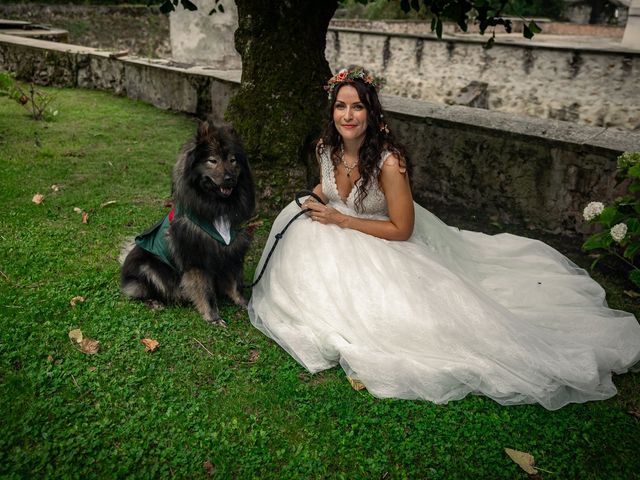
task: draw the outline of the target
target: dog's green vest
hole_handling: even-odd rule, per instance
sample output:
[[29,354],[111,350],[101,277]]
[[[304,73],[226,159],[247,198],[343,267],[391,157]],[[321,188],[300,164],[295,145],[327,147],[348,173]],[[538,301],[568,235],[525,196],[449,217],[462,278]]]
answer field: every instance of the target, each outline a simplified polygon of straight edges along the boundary
[[[143,233],[135,238],[135,243],[141,248],[156,256],[173,269],[178,270],[171,260],[171,254],[168,247],[167,240],[167,232],[175,216],[185,216],[204,231],[215,240],[225,245],[227,245],[223,238],[211,222],[201,219],[190,212],[183,211],[178,208],[173,208],[166,217]],[[234,240],[239,230],[230,229],[230,243]]]

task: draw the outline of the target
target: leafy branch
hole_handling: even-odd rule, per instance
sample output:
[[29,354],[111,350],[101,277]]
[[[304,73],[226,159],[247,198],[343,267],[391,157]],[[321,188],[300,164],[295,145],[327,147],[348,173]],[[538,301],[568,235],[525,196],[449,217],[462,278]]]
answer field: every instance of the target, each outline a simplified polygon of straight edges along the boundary
[[640,152],[626,152],[618,158],[618,180],[628,182],[627,194],[615,200],[612,205],[606,206],[600,202],[590,202],[583,212],[584,220],[601,226],[601,231],[589,237],[584,243],[582,248],[586,251],[601,250],[592,264],[591,269],[602,259],[608,256],[613,256],[624,262],[630,268],[629,278],[636,287],[640,288],[640,267],[638,263],[638,254],[640,250]]
[[[435,32],[438,38],[442,39],[443,27],[443,18],[455,21],[462,31],[467,32],[469,23],[478,22],[480,33],[484,34],[487,29],[491,28],[492,34],[484,48],[491,48],[495,41],[495,27],[502,26],[508,34],[512,32],[512,20],[503,18],[504,11],[510,0],[400,0],[400,7],[406,14],[411,10],[420,11],[423,7],[432,14],[431,30]],[[161,12],[166,14],[176,10],[180,4],[185,9],[191,11],[199,9],[191,0],[149,0],[150,4],[159,2]],[[530,39],[542,30],[532,19],[527,23],[523,17],[523,37]],[[224,7],[220,0],[215,0],[214,8],[208,14],[212,14],[217,12],[224,13]],[[359,3],[365,5],[372,0],[355,0]]]
[[[160,3],[160,8],[159,6],[161,12],[167,14],[173,11],[175,11],[178,5],[182,5],[183,8],[190,11],[194,11],[198,9],[198,8],[194,3],[189,0],[162,0],[156,1],[152,0],[148,3]],[[215,0],[215,4],[213,9],[209,13],[209,15],[213,14],[217,12],[224,13],[224,7],[220,0]]]

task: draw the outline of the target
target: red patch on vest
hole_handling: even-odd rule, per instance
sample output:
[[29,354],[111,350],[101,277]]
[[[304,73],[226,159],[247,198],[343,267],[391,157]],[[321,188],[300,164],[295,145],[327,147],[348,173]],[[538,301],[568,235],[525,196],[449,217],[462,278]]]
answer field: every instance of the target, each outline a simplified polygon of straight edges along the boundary
[[254,233],[257,228],[257,224],[253,223],[255,224],[249,224],[251,225],[247,226],[246,230],[249,235],[253,236]]
[[168,218],[170,222],[173,220],[174,216],[174,209],[172,208],[168,215]]

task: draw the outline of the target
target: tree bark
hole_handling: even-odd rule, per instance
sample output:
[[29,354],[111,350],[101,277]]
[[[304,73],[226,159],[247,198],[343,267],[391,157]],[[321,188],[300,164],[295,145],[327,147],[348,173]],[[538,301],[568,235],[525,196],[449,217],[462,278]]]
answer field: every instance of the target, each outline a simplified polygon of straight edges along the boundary
[[235,34],[235,45],[242,58],[242,74],[241,87],[231,100],[225,116],[243,138],[247,150],[253,160],[275,162],[305,162],[313,147],[313,140],[319,136],[323,123],[327,101],[323,86],[331,75],[324,53],[329,22],[337,7],[337,0],[283,0],[272,2],[261,0],[235,0],[238,10],[239,26]]

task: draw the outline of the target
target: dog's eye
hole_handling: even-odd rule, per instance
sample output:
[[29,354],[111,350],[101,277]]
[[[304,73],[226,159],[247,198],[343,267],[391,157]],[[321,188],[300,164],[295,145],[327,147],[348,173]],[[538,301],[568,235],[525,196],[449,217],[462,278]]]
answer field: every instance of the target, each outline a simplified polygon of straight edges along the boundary
[[229,160],[231,164],[236,164],[237,162],[236,158],[233,155]]
[[216,165],[218,163],[218,159],[214,157],[209,157],[207,160],[207,162],[213,165]]

